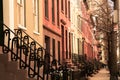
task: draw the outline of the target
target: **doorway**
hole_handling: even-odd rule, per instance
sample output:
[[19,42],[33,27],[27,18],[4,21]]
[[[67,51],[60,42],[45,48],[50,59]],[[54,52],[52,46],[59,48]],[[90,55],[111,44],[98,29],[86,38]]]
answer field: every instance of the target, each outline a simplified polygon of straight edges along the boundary
[[64,51],[64,27],[65,26],[61,25],[61,29],[62,39],[62,60],[66,59],[65,58]]
[[44,78],[45,80],[49,80],[49,76],[50,64],[50,37],[46,36],[45,36],[45,54],[44,61],[45,59],[44,72]]
[[46,54],[50,53],[50,37],[46,36],[45,37],[45,42]]

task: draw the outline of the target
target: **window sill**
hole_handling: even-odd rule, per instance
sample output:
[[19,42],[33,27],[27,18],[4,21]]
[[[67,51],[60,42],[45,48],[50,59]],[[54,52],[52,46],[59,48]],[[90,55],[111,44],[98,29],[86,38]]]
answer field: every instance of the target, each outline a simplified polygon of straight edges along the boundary
[[40,33],[36,31],[32,32],[37,35],[40,35]]
[[20,24],[18,24],[18,28],[19,28],[23,30],[27,30],[28,29]]
[[55,25],[55,22],[52,22],[53,25]]
[[44,18],[49,21],[49,18],[47,17]]

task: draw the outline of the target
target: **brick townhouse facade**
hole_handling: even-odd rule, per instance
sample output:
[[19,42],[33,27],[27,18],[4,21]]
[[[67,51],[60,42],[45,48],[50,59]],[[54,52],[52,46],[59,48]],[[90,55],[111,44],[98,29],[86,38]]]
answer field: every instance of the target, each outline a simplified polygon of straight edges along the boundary
[[95,58],[97,58],[97,56],[96,56],[98,52],[97,51],[97,47],[94,45],[95,41],[93,33],[93,28],[92,30],[93,25],[92,27],[91,23],[88,23],[92,20],[90,20],[90,16],[87,11],[86,5],[82,2],[81,6],[82,4],[82,11],[81,9],[82,13],[82,17],[84,18],[82,21],[82,35],[84,40],[83,44],[84,42],[84,47],[83,45],[84,49],[83,53],[86,55],[87,59],[87,60],[91,60]]
[[[30,67],[35,68],[35,70],[36,72],[37,70],[36,69],[39,69],[34,67],[36,64],[34,61],[36,61],[35,57],[36,59],[40,58],[42,61],[41,57],[43,57],[45,64],[40,65],[40,69],[41,70],[38,70],[38,73],[40,71],[40,75],[39,74],[36,76],[43,78],[45,78],[45,80],[49,80],[51,76],[50,75],[47,70],[50,70],[50,68],[53,64],[51,63],[55,60],[57,60],[57,66],[59,66],[67,62],[71,62],[73,51],[78,54],[80,55],[82,54],[86,54],[88,60],[95,58],[95,53],[96,53],[93,49],[93,37],[91,27],[88,23],[83,20],[80,25],[80,22],[79,24],[80,18],[77,17],[79,16],[74,17],[78,19],[76,19],[76,23],[73,23],[80,29],[75,29],[76,31],[70,28],[71,24],[71,12],[73,11],[70,11],[71,0],[1,0],[0,3],[1,5],[0,10],[0,22],[4,23],[6,25],[14,32],[16,32],[15,28],[16,29],[20,29],[22,30],[30,36],[32,37],[33,42],[30,43],[26,41],[31,41],[29,40],[24,41],[26,37],[22,37],[20,41],[23,41],[23,46],[27,46],[29,45],[30,47],[26,48],[29,50],[28,51],[24,51],[27,49],[24,49],[20,48],[20,49],[22,53],[26,52],[28,53],[27,57],[28,60],[29,65],[31,60],[31,64],[33,59],[33,63]],[[84,4],[80,5],[82,6],[80,10],[82,10],[81,14],[86,18],[89,19],[89,17],[85,8]],[[0,37],[0,44],[1,46],[3,42],[5,43],[7,41],[4,41],[3,33],[4,27],[0,27],[0,35],[3,37]],[[29,76],[31,76],[30,74],[33,76],[37,74],[33,71],[31,72],[30,71],[27,73],[30,73]],[[12,42],[12,38],[15,36],[11,35],[10,36],[10,45]],[[40,45],[40,49],[39,46],[36,46],[35,41],[39,43]],[[34,53],[39,53],[41,50],[41,53],[40,54],[36,54]],[[76,15],[80,15],[78,10],[78,14]],[[3,26],[3,24],[0,24],[0,26]],[[27,43],[27,45],[26,44],[24,45],[24,43]],[[44,57],[41,55],[44,54]],[[37,65],[39,68],[38,62]],[[22,58],[23,59],[24,59],[23,55]],[[31,57],[28,58],[28,55],[29,56]],[[42,54],[43,49],[44,51]],[[72,26],[72,27],[76,28],[73,26]],[[21,65],[24,66],[24,65],[25,64]],[[73,34],[74,31],[74,36]],[[30,49],[32,48],[33,50]],[[40,57],[37,56],[39,55]]]
[[50,58],[51,62],[53,59],[57,59],[59,62],[59,64],[65,62],[63,61],[67,58],[68,60],[69,56],[69,45],[68,28],[70,25],[70,1],[68,0],[54,0],[50,1],[48,0],[44,0],[43,2],[44,6],[43,11],[43,27],[44,41],[44,45],[46,49],[47,52],[51,54],[50,55],[54,56]]

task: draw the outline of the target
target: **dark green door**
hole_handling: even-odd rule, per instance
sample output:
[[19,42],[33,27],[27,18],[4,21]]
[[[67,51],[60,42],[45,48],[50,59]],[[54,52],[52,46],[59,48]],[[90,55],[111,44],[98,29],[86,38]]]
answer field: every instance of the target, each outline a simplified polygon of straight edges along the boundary
[[0,0],[0,45],[3,45],[3,38],[4,40],[3,35],[3,23],[2,25],[3,21],[3,0]]

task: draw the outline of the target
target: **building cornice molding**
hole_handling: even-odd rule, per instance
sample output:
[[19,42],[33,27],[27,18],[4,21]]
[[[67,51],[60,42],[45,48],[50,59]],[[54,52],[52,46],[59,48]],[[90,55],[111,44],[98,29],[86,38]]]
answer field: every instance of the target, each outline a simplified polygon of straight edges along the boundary
[[49,28],[44,25],[43,24],[43,28],[49,31],[54,34],[59,36],[60,37],[62,36],[58,33]]

